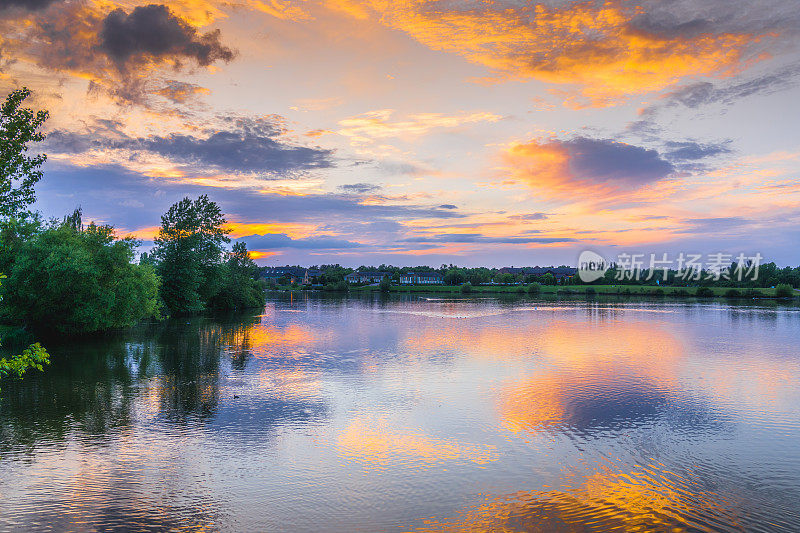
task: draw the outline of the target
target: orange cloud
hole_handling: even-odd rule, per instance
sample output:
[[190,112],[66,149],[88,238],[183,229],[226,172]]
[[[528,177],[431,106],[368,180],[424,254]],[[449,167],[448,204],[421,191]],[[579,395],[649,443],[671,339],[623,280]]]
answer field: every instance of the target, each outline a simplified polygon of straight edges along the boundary
[[421,113],[409,115],[407,119],[396,121],[391,120],[394,111],[390,109],[384,109],[366,113],[339,121],[340,128],[337,133],[348,137],[353,145],[367,145],[381,139],[398,138],[405,140],[412,140],[420,136],[428,134],[431,130],[439,128],[454,128],[466,124],[482,122],[496,122],[503,117],[487,112],[464,113],[459,115],[446,115],[439,113]]
[[570,199],[577,197],[606,198],[617,197],[659,181],[670,176],[675,172],[675,168],[655,151],[610,140],[577,137],[569,140],[547,139],[535,139],[526,143],[512,143],[501,155],[514,181],[524,183],[550,197]]
[[[642,8],[628,7],[620,0],[613,0],[600,4],[594,1],[574,2],[562,7],[533,6],[511,7],[492,4],[479,9],[451,10],[430,8],[430,3],[423,0],[407,2],[388,2],[370,0],[362,4],[373,10],[382,23],[405,32],[431,49],[459,54],[471,62],[485,66],[503,78],[518,79],[531,78],[550,83],[580,86],[582,95],[595,104],[606,105],[629,95],[661,90],[686,77],[702,75],[730,76],[745,65],[745,50],[760,37],[744,33],[703,33],[695,35],[661,35],[638,28],[633,23]],[[345,11],[363,17],[363,10],[344,7]]]

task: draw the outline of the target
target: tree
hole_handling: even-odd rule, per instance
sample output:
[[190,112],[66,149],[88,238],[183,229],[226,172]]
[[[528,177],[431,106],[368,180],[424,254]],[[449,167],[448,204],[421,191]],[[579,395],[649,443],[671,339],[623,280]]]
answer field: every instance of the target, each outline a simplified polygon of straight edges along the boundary
[[218,293],[212,296],[209,301],[209,306],[219,309],[234,309],[238,310],[250,308],[263,307],[266,301],[265,286],[257,280],[259,269],[250,256],[245,243],[238,242],[233,245],[227,261],[221,268],[222,285]]
[[466,281],[466,277],[464,271],[458,268],[451,268],[445,273],[443,277],[443,281],[445,285],[459,285]]
[[776,296],[780,298],[792,298],[795,294],[794,290],[792,286],[788,284],[783,283],[776,286]]
[[162,280],[162,299],[173,314],[196,313],[205,309],[211,297],[218,293],[222,284],[220,267],[223,250],[223,245],[231,240],[226,235],[231,231],[223,228],[226,220],[219,206],[204,195],[193,201],[187,197],[170,207],[161,219],[162,224],[152,252],[158,263],[158,271]]
[[[26,87],[10,93],[0,107],[0,223],[0,239],[2,252],[0,256],[0,272],[10,267],[14,261],[16,249],[21,243],[21,235],[33,233],[38,224],[38,218],[31,223],[23,220],[29,215],[27,207],[35,201],[34,185],[42,178],[41,166],[47,158],[42,154],[32,157],[26,155],[30,143],[43,141],[44,135],[39,130],[48,117],[48,112],[41,110],[35,113],[29,109],[21,107],[22,103],[31,93]],[[49,355],[39,342],[31,345],[18,355],[0,359],[0,378],[7,376],[22,377],[30,368],[41,370],[44,364],[49,364]]]
[[0,107],[0,216],[7,218],[19,218],[27,214],[27,207],[35,201],[34,186],[42,177],[41,166],[47,158],[43,153],[29,158],[26,154],[30,143],[42,141],[45,136],[39,130],[49,116],[48,112],[41,110],[35,113],[31,109],[21,108],[23,101],[31,94],[27,87],[11,92]]
[[156,315],[158,311],[158,279],[151,265],[132,264],[137,243],[133,238],[115,239],[113,227],[91,224],[84,229],[80,219],[80,211],[76,210],[72,217],[59,224],[54,224],[38,233],[21,245],[9,277],[4,297],[12,316],[40,329],[65,334],[83,334],[131,326],[142,319]]
[[386,293],[390,292],[391,288],[391,278],[388,276],[384,276],[386,277],[383,277],[379,285],[380,291]]

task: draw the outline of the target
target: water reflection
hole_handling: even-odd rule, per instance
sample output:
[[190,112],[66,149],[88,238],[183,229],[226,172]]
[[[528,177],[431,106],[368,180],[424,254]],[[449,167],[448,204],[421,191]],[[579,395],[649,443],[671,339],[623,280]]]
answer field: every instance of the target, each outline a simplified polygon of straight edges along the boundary
[[235,530],[320,531],[450,530],[459,531],[791,531],[800,520],[800,455],[795,444],[800,436],[800,314],[793,308],[681,303],[531,301],[525,298],[311,297],[274,298],[261,313],[199,318],[144,325],[126,333],[52,348],[54,364],[48,372],[20,382],[4,382],[0,410],[0,530]]
[[632,471],[620,472],[613,466],[605,465],[602,470],[580,480],[565,479],[558,489],[513,493],[498,497],[487,498],[488,502],[461,511],[461,518],[451,521],[429,521],[416,531],[582,532],[587,531],[651,532],[720,531],[746,531],[739,522],[733,502],[710,490],[704,489],[701,481],[665,470],[662,465],[641,466]]

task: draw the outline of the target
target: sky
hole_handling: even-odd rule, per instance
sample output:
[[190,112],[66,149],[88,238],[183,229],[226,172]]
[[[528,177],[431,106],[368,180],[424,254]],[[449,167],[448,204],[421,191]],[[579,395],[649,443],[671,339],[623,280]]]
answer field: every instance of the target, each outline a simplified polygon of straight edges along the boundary
[[622,253],[759,253],[781,265],[800,265],[800,137],[796,128],[800,121],[800,13],[794,0],[518,1],[258,0],[184,0],[161,4],[123,0],[0,0],[0,96],[25,85],[34,92],[27,104],[50,110],[46,140],[35,148],[48,154],[36,206],[46,217],[60,217],[80,205],[86,219],[115,226],[119,235],[135,235],[147,250],[168,207],[185,196],[206,194],[226,212],[233,240],[244,240],[258,264],[428,265],[506,266],[575,264],[581,250],[594,250],[609,258]]

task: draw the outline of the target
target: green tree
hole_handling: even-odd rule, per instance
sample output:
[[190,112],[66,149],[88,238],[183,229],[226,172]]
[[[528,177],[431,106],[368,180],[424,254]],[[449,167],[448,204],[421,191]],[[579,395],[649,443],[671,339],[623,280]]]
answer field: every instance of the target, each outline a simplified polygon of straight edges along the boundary
[[443,275],[443,281],[445,285],[460,285],[466,281],[466,276],[463,270],[458,268],[451,268]]
[[221,270],[222,284],[218,293],[210,297],[209,306],[219,309],[234,309],[238,310],[252,308],[263,307],[266,300],[265,287],[263,283],[258,281],[259,269],[250,256],[245,243],[237,242],[233,246],[226,263],[222,265]]
[[28,206],[35,201],[34,186],[42,177],[41,166],[47,158],[42,154],[31,157],[26,155],[30,143],[42,141],[45,136],[39,130],[49,116],[48,111],[35,111],[21,107],[24,101],[31,93],[27,88],[12,91],[0,107],[0,216],[11,218],[18,218],[26,214]]
[[[34,233],[39,224],[38,219],[26,222],[30,215],[28,208],[35,200],[34,186],[42,177],[41,166],[47,158],[44,154],[29,157],[27,153],[30,143],[43,141],[45,135],[39,131],[49,115],[47,111],[33,111],[21,106],[30,93],[27,87],[11,92],[0,107],[0,268],[2,273],[10,268],[16,256],[16,252],[24,236]],[[18,355],[0,359],[0,377],[9,376],[22,377],[30,368],[42,370],[42,366],[49,363],[49,355],[39,342],[31,345]]]
[[783,283],[776,286],[776,296],[780,298],[787,298],[792,297],[796,294],[792,286],[788,284]]
[[68,334],[81,334],[131,326],[142,319],[156,315],[158,311],[158,279],[152,266],[132,264],[137,241],[131,238],[115,239],[113,227],[91,224],[85,228],[80,223],[80,211],[76,210],[76,217],[46,228],[21,245],[10,274],[4,296],[11,315],[38,329]]
[[223,227],[226,221],[219,206],[204,194],[194,201],[187,197],[170,207],[161,219],[162,224],[152,252],[158,263],[158,271],[162,280],[162,299],[173,314],[196,313],[205,309],[210,299],[221,290],[222,281],[220,265],[225,243],[229,242],[227,235],[230,231]]

